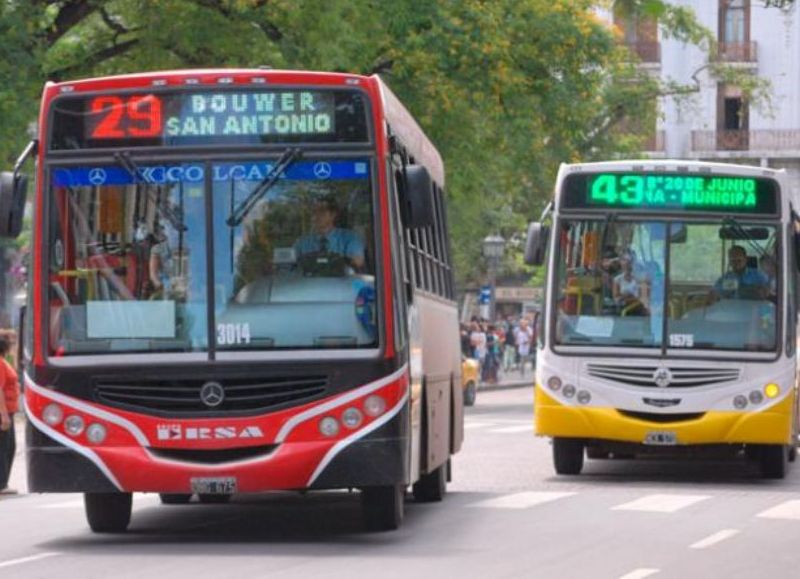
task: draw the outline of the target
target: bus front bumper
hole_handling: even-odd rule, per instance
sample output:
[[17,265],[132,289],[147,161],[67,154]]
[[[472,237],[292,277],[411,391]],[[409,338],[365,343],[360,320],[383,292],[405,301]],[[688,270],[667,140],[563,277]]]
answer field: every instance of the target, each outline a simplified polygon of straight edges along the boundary
[[710,411],[695,419],[676,422],[647,421],[626,416],[615,409],[564,405],[547,394],[538,384],[536,388],[534,417],[536,434],[542,436],[614,441],[643,444],[650,433],[673,432],[678,445],[725,444],[789,444],[792,440],[793,405],[795,401],[793,392],[771,407],[759,412]]

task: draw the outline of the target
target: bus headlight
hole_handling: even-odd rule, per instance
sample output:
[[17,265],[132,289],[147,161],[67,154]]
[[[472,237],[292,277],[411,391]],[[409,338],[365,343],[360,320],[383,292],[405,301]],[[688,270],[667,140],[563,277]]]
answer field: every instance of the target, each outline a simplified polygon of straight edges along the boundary
[[591,395],[588,391],[584,390],[580,390],[577,394],[577,401],[581,404],[587,404],[589,403],[591,399]]
[[562,386],[562,382],[560,378],[556,376],[551,376],[547,381],[547,387],[554,391],[558,391]]
[[759,404],[763,401],[764,397],[762,393],[757,390],[755,390],[750,392],[749,397],[750,402],[755,405]]
[[351,407],[346,409],[342,415],[342,422],[344,426],[350,429],[355,429],[361,424],[363,417],[362,413],[355,407]]
[[773,383],[768,383],[764,388],[764,393],[766,397],[771,399],[777,397],[780,393],[780,388],[777,384]]
[[86,432],[86,436],[89,441],[94,444],[98,444],[102,443],[105,439],[107,434],[107,429],[101,424],[97,423],[93,423],[88,426]]
[[733,404],[736,409],[744,409],[748,403],[748,398],[743,395],[737,395],[733,400]]
[[572,398],[575,394],[576,393],[576,389],[573,385],[569,384],[566,384],[563,388],[562,395],[567,398]]
[[63,418],[63,411],[61,407],[57,404],[51,403],[44,408],[42,416],[45,423],[51,426],[55,426],[60,424]]
[[64,422],[64,428],[67,433],[73,436],[78,436],[83,432],[85,424],[83,418],[77,415],[69,415]]
[[337,435],[339,431],[339,422],[334,418],[329,416],[320,420],[318,425],[320,433],[324,436],[328,437],[332,437]]

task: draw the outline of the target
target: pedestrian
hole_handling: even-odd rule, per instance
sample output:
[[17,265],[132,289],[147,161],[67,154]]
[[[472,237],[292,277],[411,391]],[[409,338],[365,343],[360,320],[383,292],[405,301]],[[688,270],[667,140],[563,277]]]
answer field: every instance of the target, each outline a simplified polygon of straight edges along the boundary
[[500,363],[499,352],[499,346],[494,326],[489,325],[487,329],[486,336],[486,351],[482,368],[482,381],[489,384],[496,384],[498,380],[498,371]]
[[505,372],[509,372],[516,365],[517,357],[516,339],[515,336],[516,329],[513,324],[511,317],[509,316],[505,333],[503,360],[503,367]]
[[522,318],[516,332],[515,336],[517,345],[517,349],[519,356],[520,371],[523,377],[524,376],[526,363],[530,359],[530,355],[533,338],[533,332],[529,325],[528,318]]
[[6,361],[5,356],[9,353],[10,345],[9,340],[4,336],[0,336],[0,494],[16,494],[17,490],[7,487],[16,450],[14,415],[18,410],[19,386],[17,374],[13,367]]

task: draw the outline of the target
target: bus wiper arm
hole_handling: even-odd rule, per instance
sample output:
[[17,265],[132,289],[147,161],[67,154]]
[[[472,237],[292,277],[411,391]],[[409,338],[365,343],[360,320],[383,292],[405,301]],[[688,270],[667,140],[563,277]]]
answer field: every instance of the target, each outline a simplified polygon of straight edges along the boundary
[[766,256],[766,250],[764,250],[756,243],[752,240],[750,235],[744,227],[733,217],[725,217],[723,220],[723,224],[727,224],[744,240],[753,248],[754,248],[760,257]]
[[290,165],[302,156],[302,150],[299,148],[288,148],[281,156],[271,171],[254,189],[247,198],[236,207],[226,222],[231,227],[239,226],[256,204],[269,190],[277,181]]
[[[157,209],[162,216],[164,216],[173,228],[178,231],[186,231],[188,228],[183,222],[182,216],[171,206],[166,198],[159,201],[157,197]],[[146,180],[142,178],[141,170],[127,151],[122,151],[114,153],[114,157],[118,164],[122,167],[133,177],[134,181],[138,184]]]

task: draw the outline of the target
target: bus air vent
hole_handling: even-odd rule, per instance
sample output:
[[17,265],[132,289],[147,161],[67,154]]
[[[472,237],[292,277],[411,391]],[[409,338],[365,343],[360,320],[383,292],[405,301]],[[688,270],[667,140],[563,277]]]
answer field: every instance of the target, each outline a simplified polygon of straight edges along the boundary
[[689,367],[633,366],[600,364],[588,363],[586,367],[586,372],[589,376],[612,382],[627,384],[636,386],[658,388],[675,388],[707,386],[739,380],[740,374],[738,369],[725,368]]
[[95,386],[95,398],[98,402],[112,406],[159,415],[180,416],[216,416],[234,414],[247,414],[273,410],[306,402],[321,397],[327,390],[327,378],[323,376],[283,376],[285,377],[219,379],[214,381],[223,387],[222,401],[210,408],[201,398],[201,390],[209,381],[202,379],[164,379],[150,378],[119,380],[98,380]]
[[681,422],[700,419],[706,414],[702,412],[696,413],[679,413],[661,414],[644,412],[621,410],[616,410],[621,414],[626,417],[649,422],[660,423],[668,423]]
[[258,446],[220,449],[184,449],[148,448],[149,452],[156,457],[190,463],[203,464],[221,464],[267,456],[277,449],[278,445]]

